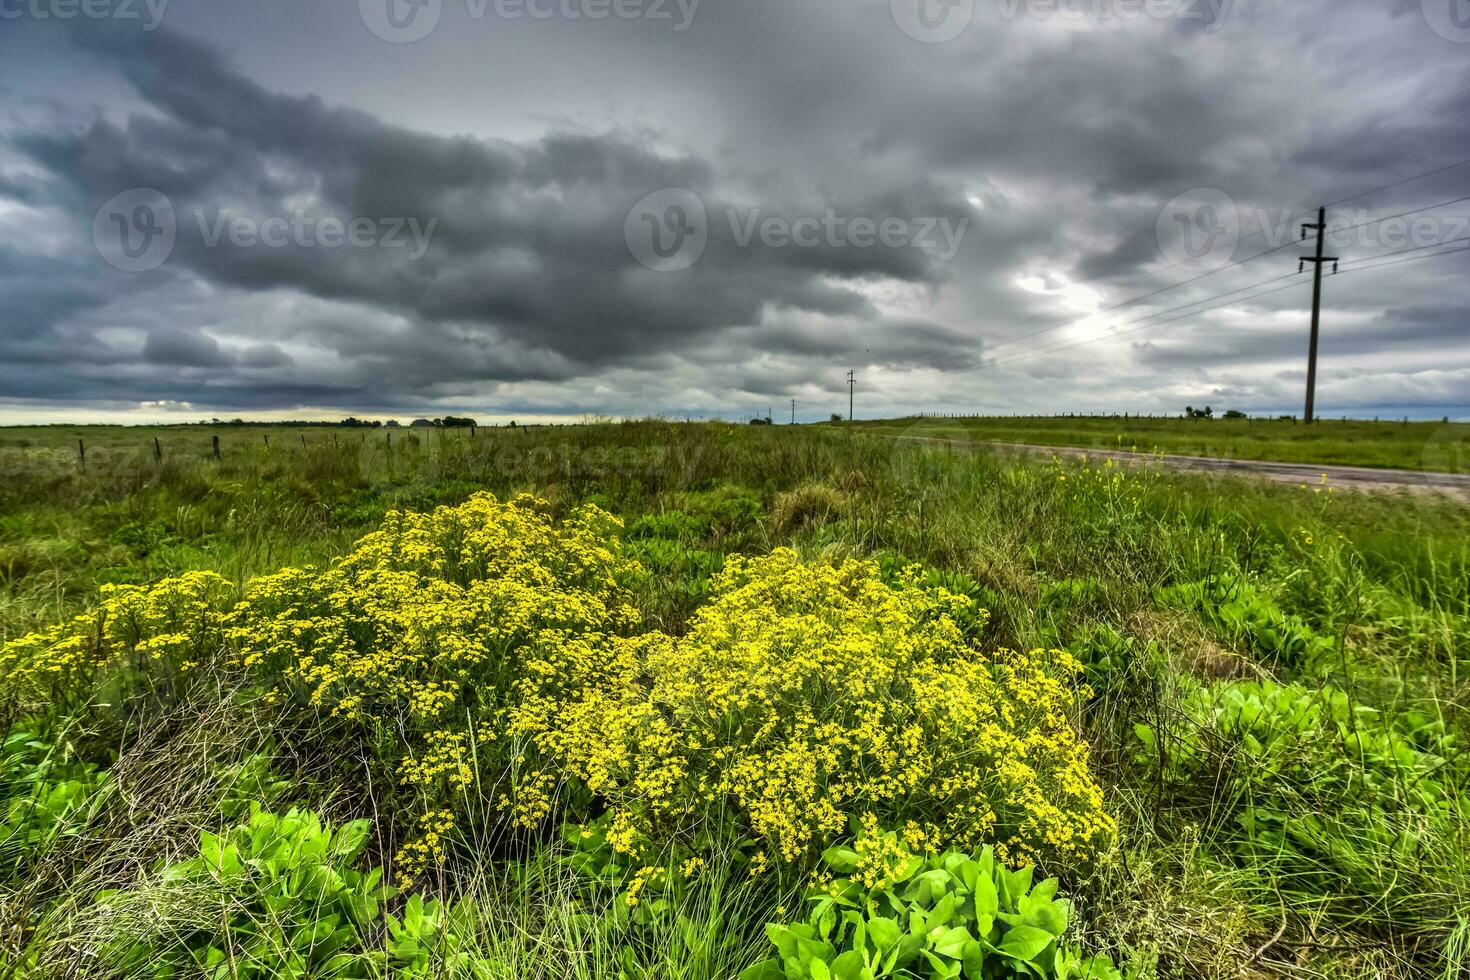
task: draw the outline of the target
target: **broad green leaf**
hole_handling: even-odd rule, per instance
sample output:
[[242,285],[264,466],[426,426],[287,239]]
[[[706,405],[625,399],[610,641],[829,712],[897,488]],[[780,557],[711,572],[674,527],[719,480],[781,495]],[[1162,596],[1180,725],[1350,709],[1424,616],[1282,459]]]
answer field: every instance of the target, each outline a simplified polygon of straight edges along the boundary
[[999,949],[1006,954],[1022,961],[1031,962],[1038,956],[1054,941],[1055,937],[1044,930],[1021,924],[1009,930],[1002,939]]
[[864,956],[854,948],[836,956],[830,965],[830,969],[833,980],[865,980],[865,974],[871,978],[871,971],[868,971]]
[[868,936],[881,954],[885,954],[898,943],[902,931],[898,923],[894,919],[878,916],[869,919],[867,923]]
[[968,929],[962,926],[940,929],[937,933],[931,933],[930,937],[931,947],[935,952],[944,956],[956,959],[961,958],[967,946],[974,941]]
[[856,870],[859,860],[859,856],[856,851],[848,847],[834,846],[825,850],[822,855],[823,860],[835,871],[840,874],[849,874]]
[[779,959],[769,959],[749,967],[739,974],[738,980],[786,980],[786,975]]

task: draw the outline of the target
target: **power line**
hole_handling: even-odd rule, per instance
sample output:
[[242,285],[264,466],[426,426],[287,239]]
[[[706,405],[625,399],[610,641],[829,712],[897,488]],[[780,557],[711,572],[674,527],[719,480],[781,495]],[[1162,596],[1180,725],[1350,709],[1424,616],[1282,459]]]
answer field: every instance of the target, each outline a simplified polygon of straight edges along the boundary
[[[1193,310],[1153,323],[1142,322],[1197,304],[1187,304],[1120,325],[1143,324],[1128,330],[1115,330],[1101,336],[1068,342],[1061,342],[1031,351],[1020,352],[1015,355],[992,362],[986,366],[996,366],[1018,362],[1041,354],[1083,346],[1194,316],[1240,302],[1247,302],[1283,291],[1297,283],[1293,282],[1282,286],[1197,310]],[[1470,253],[1470,237],[1432,245],[1402,250],[1373,258],[1375,259],[1433,248],[1463,243],[1464,247],[1423,255],[1416,255],[1387,262],[1375,262],[1370,265],[1357,265],[1342,269],[1337,275],[1342,275],[1432,258],[1464,252]],[[1296,279],[1302,273],[1291,273],[1273,280],[1268,280],[1253,285],[1260,286],[1286,278]],[[1229,294],[1219,294],[1215,299]]]
[[[1024,337],[1002,342],[990,348],[991,351],[1015,342],[1068,326],[1074,325],[1145,299],[1158,295],[1176,287],[1168,287],[1134,299],[1077,319],[1033,333]],[[1263,281],[1193,302],[1181,304],[1166,310],[1123,324],[1125,326],[1158,316],[1164,316],[1177,310],[1207,302],[1274,282],[1287,277],[1283,276]],[[1466,200],[1470,200],[1470,195],[1463,198],[1446,201],[1393,215],[1386,216],[1357,224],[1343,231],[1359,228],[1415,213],[1460,202]],[[1222,271],[1226,268],[1242,266],[1256,259],[1288,247],[1299,244],[1298,240],[1291,240],[1281,245],[1266,249],[1215,271]],[[988,366],[997,366],[1002,364],[1009,363],[1033,352],[1029,351],[1023,351],[1003,358],[988,362]],[[1067,349],[1067,342],[1060,345],[1051,345],[1035,349],[1035,353],[1045,352],[1054,349]],[[1174,285],[1181,286],[1203,279],[1214,272],[1204,274]],[[1436,243],[1436,245],[1420,246],[1416,249],[1408,249],[1385,254],[1394,255],[1447,243]]]
[[1390,189],[1469,164],[1470,164],[1470,157],[1450,164],[1379,187],[1325,203],[1324,207],[1333,207],[1348,201],[1384,190]]
[[1059,329],[1074,325],[1095,317],[1124,308],[1192,283],[1196,282],[1227,269],[1239,267],[1264,256],[1288,247],[1296,246],[1299,242],[1295,239],[1253,254],[1244,259],[1234,261],[1220,268],[1193,277],[1155,291],[1069,321],[1053,325],[1026,335],[997,343],[989,349],[993,350]]
[[[1428,249],[1441,247],[1461,242],[1470,241],[1470,238],[1462,238],[1401,249],[1373,256],[1369,256],[1360,261],[1367,262],[1409,253],[1423,251]],[[1362,269],[1360,264],[1349,267],[1355,269]]]
[[1154,323],[1144,323],[1127,330],[1118,330],[1106,335],[1060,345],[1050,349],[1027,353],[1008,359],[1004,363],[1013,363],[1049,352],[1053,349],[1064,349],[1083,346],[1100,341],[1141,331],[1148,328],[1165,324],[1210,311],[1239,302],[1246,302],[1286,290],[1295,286],[1295,281],[1260,293],[1219,304],[1202,310],[1192,311]]
[[[1211,271],[1165,288],[1105,309],[1076,320],[1067,321],[1018,337],[1002,341],[993,346],[992,350],[1080,322],[1092,316],[1100,315],[1204,278],[1217,272],[1240,265],[1295,243],[1287,242]],[[1438,168],[1338,199],[1323,206],[1330,207],[1429,177],[1469,164],[1470,157]],[[1236,248],[1241,243],[1267,231],[1270,226],[1264,225],[1254,232],[1201,254],[1200,259],[1226,248]],[[1350,230],[1367,225],[1470,199],[1462,198],[1360,224],[1344,230]],[[1160,270],[1147,272],[1116,287],[1122,288],[1158,275],[1181,264],[1173,261]],[[1002,331],[1034,321],[1048,315],[1039,313],[1006,324],[998,329]],[[1310,216],[1311,209],[1293,213],[1280,224],[1288,226],[1300,218]],[[1075,284],[1085,286],[1100,283],[1098,278]]]
[[1376,224],[1449,205],[1463,202],[1470,201],[1470,195],[1433,204],[1363,222],[1340,229],[1333,229],[1332,234],[1339,234]]
[[[1381,269],[1386,266],[1401,266],[1406,262],[1421,262],[1425,259],[1436,259],[1440,256],[1452,256],[1463,251],[1470,251],[1470,244],[1465,248],[1451,248],[1445,251],[1434,251],[1426,256],[1411,256],[1406,259],[1396,259],[1392,262],[1380,262],[1374,263],[1370,266],[1353,266],[1343,270],[1337,274],[1342,277],[1353,272],[1367,272],[1371,269]],[[1470,238],[1455,238],[1453,242],[1445,241],[1444,245],[1451,245],[1457,242],[1470,242]]]

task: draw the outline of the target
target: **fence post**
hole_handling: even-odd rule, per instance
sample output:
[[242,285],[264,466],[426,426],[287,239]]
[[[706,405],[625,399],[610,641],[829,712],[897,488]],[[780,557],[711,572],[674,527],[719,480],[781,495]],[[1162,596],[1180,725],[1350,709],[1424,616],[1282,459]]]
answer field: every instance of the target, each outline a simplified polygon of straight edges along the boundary
[[154,436],[155,452],[155,457],[156,461],[161,463],[163,459],[163,456],[161,448],[161,444],[158,437]]
[[269,446],[269,437],[267,433],[262,434],[265,446],[268,450]]
[[80,465],[84,470],[86,462],[84,441],[79,438],[78,440]]
[[220,440],[218,435],[212,435],[212,451],[214,459],[218,460],[221,458],[220,445]]

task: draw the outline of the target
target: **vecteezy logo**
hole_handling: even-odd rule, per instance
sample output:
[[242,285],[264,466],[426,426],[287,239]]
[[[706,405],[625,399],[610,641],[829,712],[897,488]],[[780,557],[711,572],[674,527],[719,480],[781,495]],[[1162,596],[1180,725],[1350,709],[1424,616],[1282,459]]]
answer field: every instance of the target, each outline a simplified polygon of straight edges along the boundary
[[632,256],[646,267],[655,271],[672,272],[689,268],[700,258],[708,242],[708,220],[703,201],[693,192],[683,188],[666,188],[645,196],[630,210],[625,221],[625,240]]
[[1470,417],[1451,421],[1447,417],[1445,422],[1437,427],[1425,444],[1422,455],[1422,477],[1428,485],[1437,487],[1450,486],[1470,475]]
[[897,26],[906,34],[916,40],[927,43],[940,43],[954,39],[966,30],[974,16],[975,0],[890,0],[890,11]]
[[407,43],[417,41],[425,37],[436,27],[442,13],[443,0],[359,0],[359,9],[363,22],[373,34],[386,41],[394,43]]
[[1170,264],[1192,271],[1205,271],[1223,267],[1231,261],[1240,236],[1240,222],[1237,208],[1228,194],[1215,188],[1198,188],[1177,196],[1162,209],[1156,224],[1156,235],[1161,251]]
[[1458,43],[1470,43],[1470,0],[1421,0],[1423,14],[1431,29],[1443,38]]
[[177,231],[175,213],[172,202],[159,191],[146,188],[135,188],[113,196],[96,214],[93,225],[93,241],[100,256],[112,266],[126,272],[142,272],[158,268],[168,259],[175,245]]

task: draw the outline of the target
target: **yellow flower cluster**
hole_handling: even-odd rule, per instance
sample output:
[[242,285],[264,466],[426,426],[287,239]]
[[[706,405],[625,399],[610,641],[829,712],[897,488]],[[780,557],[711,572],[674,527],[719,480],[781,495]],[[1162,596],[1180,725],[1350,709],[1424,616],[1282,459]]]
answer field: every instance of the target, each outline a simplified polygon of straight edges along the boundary
[[[387,744],[420,831],[398,854],[399,879],[410,880],[438,860],[479,781],[509,786],[510,815],[526,827],[547,818],[572,781],[607,805],[606,840],[623,855],[649,856],[651,842],[681,846],[686,876],[699,868],[701,831],[734,813],[757,840],[751,870],[802,860],[845,832],[854,818],[900,828],[902,845],[914,851],[994,843],[1011,861],[1084,855],[1113,829],[1071,718],[1078,664],[1063,651],[981,653],[960,625],[984,616],[968,598],[922,583],[915,568],[890,587],[873,562],[805,563],[786,548],[760,558],[730,557],[683,636],[645,631],[623,585],[641,571],[618,551],[618,520],[591,504],[556,522],[543,501],[524,495],[506,503],[480,493],[461,505],[424,514],[395,512],[328,569],[291,568],[251,581],[236,604],[232,585],[213,573],[194,572],[150,587],[107,587],[95,611],[0,647],[0,683],[7,694],[41,701],[68,691],[92,694],[102,671],[119,667],[150,678],[179,676],[228,650],[231,664],[260,676],[273,702],[350,721]],[[880,876],[891,855],[874,854],[867,871]],[[636,885],[646,887],[659,863],[650,859]]]
[[[450,806],[475,781],[479,755],[496,741],[501,699],[524,669],[519,652],[530,640],[552,645],[586,633],[628,629],[640,621],[619,584],[638,567],[616,553],[617,520],[594,506],[583,507],[561,524],[550,519],[545,502],[525,494],[506,504],[483,492],[457,507],[442,507],[429,514],[390,512],[383,525],[328,569],[289,569],[252,581],[230,619],[228,635],[241,665],[268,673],[290,697],[328,714],[386,728],[405,740],[399,776],[430,807]],[[418,842],[400,854],[400,865],[414,870],[441,852]]]
[[875,563],[805,564],[789,549],[759,558],[731,557],[712,585],[712,600],[696,613],[682,638],[650,631],[633,637],[589,634],[537,645],[526,661],[507,731],[531,744],[515,800],[517,818],[529,824],[549,812],[548,790],[570,775],[608,803],[614,818],[608,838],[619,850],[636,855],[643,840],[673,840],[732,805],[779,859],[795,862],[846,829],[851,814],[869,814],[902,825],[915,843],[964,847],[999,839],[1018,860],[1044,852],[1076,858],[1113,829],[1069,716],[1078,664],[1062,651],[983,655],[968,644],[954,618],[971,600],[942,590],[919,588],[916,569],[896,589],[883,583]]
[[102,585],[98,607],[65,622],[0,645],[0,683],[6,696],[24,702],[65,703],[91,693],[109,697],[106,691],[93,691],[105,672],[115,668],[148,669],[151,675],[182,674],[216,657],[221,647],[225,614],[233,597],[233,585],[215,573],[198,570],[148,586]]

